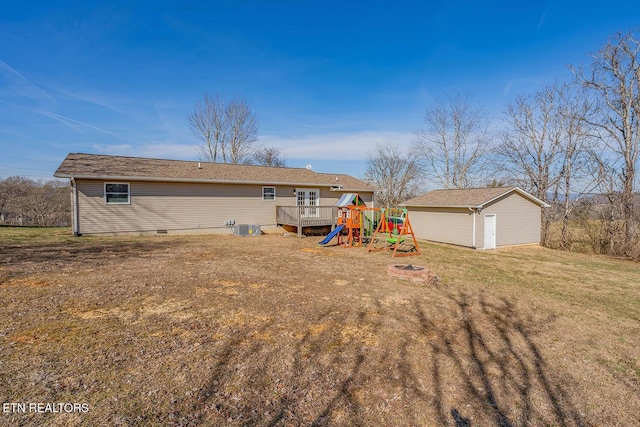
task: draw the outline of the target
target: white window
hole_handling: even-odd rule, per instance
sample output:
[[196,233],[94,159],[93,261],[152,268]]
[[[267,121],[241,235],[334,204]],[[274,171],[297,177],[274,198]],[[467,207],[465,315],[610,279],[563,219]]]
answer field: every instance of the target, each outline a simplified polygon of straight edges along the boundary
[[275,187],[262,187],[262,200],[268,201],[272,201],[276,199],[276,191]]
[[105,204],[130,204],[130,188],[129,183],[105,183]]
[[305,191],[302,191],[298,190],[297,195],[297,206],[305,206]]

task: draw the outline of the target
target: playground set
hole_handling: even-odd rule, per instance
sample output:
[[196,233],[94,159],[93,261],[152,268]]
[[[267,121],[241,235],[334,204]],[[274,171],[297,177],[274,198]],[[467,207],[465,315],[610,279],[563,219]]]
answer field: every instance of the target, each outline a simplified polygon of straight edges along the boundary
[[367,245],[367,251],[371,252],[389,250],[393,250],[392,257],[419,255],[420,250],[410,222],[407,209],[403,208],[379,208],[367,207],[357,193],[347,193],[335,204],[338,206],[337,227],[318,244],[326,245],[337,237],[337,244],[347,248]]

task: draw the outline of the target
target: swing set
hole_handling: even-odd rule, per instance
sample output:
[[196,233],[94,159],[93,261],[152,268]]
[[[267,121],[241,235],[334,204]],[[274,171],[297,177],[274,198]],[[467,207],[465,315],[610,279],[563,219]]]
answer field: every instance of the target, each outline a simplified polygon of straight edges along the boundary
[[406,208],[389,208],[381,209],[380,219],[367,247],[367,252],[372,252],[388,250],[393,250],[392,257],[411,256],[421,254],[413,229],[409,220],[408,212]]
[[337,237],[338,244],[346,248],[359,247],[366,243],[368,252],[387,250],[393,250],[392,257],[419,255],[420,250],[408,217],[408,212],[406,208],[377,208],[367,207],[357,194],[345,194],[338,203],[337,227],[319,244],[328,244],[333,237]]

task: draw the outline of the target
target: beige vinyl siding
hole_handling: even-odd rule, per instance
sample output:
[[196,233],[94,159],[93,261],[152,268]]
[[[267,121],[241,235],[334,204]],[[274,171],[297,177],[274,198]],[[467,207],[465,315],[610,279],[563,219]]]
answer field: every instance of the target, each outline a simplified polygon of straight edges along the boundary
[[505,197],[500,199],[485,207],[476,219],[476,236],[477,246],[482,248],[484,241],[484,216],[488,214],[496,214],[496,245],[499,247],[504,246],[540,243],[541,221],[541,208],[526,198],[517,193],[511,193]]
[[[276,225],[276,206],[295,206],[296,199],[291,185],[271,185],[267,183],[260,185],[130,181],[121,181],[130,184],[130,204],[105,204],[104,180],[75,180],[78,190],[79,234],[143,232],[153,232],[157,230],[192,231],[213,231],[217,229],[223,231],[227,220],[234,220],[236,224],[255,224],[263,226]],[[343,193],[332,191],[328,188],[320,188],[320,205],[334,205]],[[262,186],[272,186],[276,188],[276,200],[262,200]],[[372,194],[362,196],[367,201],[371,201]]]
[[412,227],[417,238],[432,241],[448,243],[465,246],[472,246],[472,217],[471,213],[468,209],[434,208],[409,207],[409,217]]
[[[496,247],[526,244],[535,244],[540,242],[541,218],[541,209],[539,205],[517,193],[510,193],[504,197],[495,201],[475,214],[476,248],[484,248],[484,223],[486,215],[496,214]],[[408,207],[412,226],[417,238],[433,241],[473,247],[473,216],[469,209],[423,207]]]
[[224,228],[226,220],[233,220],[238,224],[275,225],[276,204],[286,203],[288,199],[293,203],[291,187],[276,186],[276,201],[262,201],[262,185],[250,185],[150,182],[130,182],[130,204],[124,205],[105,204],[104,195],[104,181],[96,181],[78,180],[80,234],[105,233],[140,232],[163,230],[190,230]]

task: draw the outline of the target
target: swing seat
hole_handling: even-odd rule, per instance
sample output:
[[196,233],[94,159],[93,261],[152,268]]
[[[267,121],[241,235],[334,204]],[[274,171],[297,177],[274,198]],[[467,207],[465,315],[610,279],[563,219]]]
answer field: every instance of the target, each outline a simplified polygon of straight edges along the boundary
[[[392,244],[396,244],[398,242],[398,238],[396,237],[389,237],[391,238],[387,238],[387,242]],[[403,243],[405,239],[404,238],[400,238],[400,243]]]

